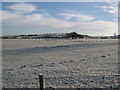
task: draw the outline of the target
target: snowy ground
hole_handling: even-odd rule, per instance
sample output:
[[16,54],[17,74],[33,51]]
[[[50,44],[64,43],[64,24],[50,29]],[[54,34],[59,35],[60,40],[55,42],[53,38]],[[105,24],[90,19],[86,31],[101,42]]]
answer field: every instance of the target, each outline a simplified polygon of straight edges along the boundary
[[49,41],[41,40],[4,40],[2,41],[3,49],[3,61],[2,59],[3,67],[3,87],[14,88],[20,88],[24,87],[33,88],[39,87],[39,80],[38,78],[39,74],[43,74],[45,78],[45,83],[46,87],[63,88],[93,88],[93,87],[100,88],[113,88],[117,87],[118,83],[117,84],[118,72],[118,45],[117,40],[85,40],[76,41],[64,40],[47,40]]

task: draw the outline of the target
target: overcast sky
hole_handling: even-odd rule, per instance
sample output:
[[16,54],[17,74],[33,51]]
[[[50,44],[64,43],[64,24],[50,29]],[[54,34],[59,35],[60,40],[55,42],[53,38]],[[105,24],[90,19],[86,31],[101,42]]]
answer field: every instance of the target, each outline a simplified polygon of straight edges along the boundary
[[14,2],[3,2],[2,5],[2,9],[0,12],[1,13],[2,11],[2,18],[1,20],[3,25],[2,29],[3,33],[3,35],[14,34],[18,34],[45,33],[61,33],[75,31],[81,34],[85,34],[97,36],[109,35],[113,35],[113,34],[118,32],[117,20],[118,15],[118,11],[117,7],[106,2],[74,2],[76,3],[70,2],[28,2],[24,3],[20,2],[12,3]]

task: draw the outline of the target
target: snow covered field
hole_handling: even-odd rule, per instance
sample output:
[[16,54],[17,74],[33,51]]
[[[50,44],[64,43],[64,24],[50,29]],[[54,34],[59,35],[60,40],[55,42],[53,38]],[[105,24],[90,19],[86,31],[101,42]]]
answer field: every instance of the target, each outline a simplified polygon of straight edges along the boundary
[[43,74],[45,78],[45,83],[46,87],[63,88],[94,88],[92,87],[101,88],[113,88],[117,87],[118,83],[117,84],[118,72],[118,44],[117,40],[83,40],[77,41],[63,40],[47,40],[49,41],[43,40],[2,40],[3,50],[2,49],[3,56],[2,62],[3,66],[3,87],[14,88],[20,88],[24,87],[33,88],[39,87],[39,80],[38,78],[39,74]]

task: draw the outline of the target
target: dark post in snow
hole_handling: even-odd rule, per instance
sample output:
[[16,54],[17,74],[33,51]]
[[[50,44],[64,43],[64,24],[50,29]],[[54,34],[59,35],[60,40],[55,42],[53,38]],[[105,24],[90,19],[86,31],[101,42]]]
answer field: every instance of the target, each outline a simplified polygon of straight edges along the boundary
[[39,80],[40,90],[44,90],[45,86],[44,88],[44,76],[43,75],[39,75]]

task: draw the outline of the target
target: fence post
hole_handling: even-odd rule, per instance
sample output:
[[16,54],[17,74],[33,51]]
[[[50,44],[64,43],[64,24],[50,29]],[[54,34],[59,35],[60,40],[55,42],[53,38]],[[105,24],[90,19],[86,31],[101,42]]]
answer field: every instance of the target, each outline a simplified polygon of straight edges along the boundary
[[45,86],[44,88],[44,76],[43,75],[39,75],[39,80],[40,90],[44,90]]

